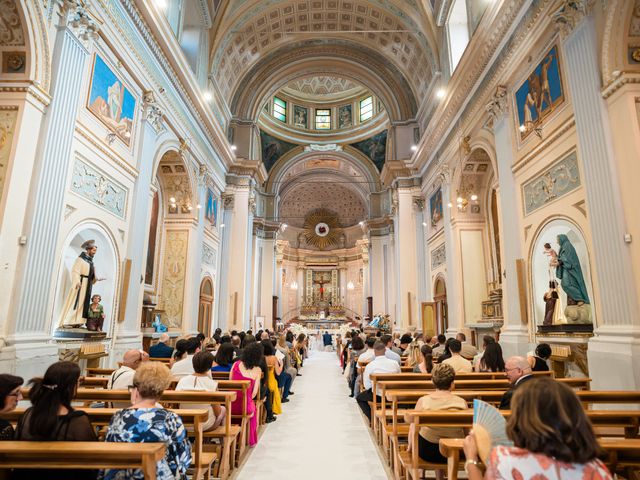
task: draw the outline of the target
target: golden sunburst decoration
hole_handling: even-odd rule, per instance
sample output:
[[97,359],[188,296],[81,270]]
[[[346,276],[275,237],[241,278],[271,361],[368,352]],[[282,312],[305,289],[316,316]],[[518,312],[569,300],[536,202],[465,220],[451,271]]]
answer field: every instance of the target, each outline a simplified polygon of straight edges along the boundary
[[326,209],[322,208],[310,213],[305,219],[304,226],[306,243],[323,250],[330,246],[338,245],[338,231],[339,225],[337,216],[332,212]]

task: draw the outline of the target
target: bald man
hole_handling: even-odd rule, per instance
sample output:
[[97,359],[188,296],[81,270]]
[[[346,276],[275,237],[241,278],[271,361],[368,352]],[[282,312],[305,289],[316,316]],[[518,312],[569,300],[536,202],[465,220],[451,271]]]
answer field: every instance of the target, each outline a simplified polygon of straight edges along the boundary
[[108,389],[121,390],[125,390],[132,384],[135,371],[140,365],[143,362],[149,360],[149,356],[145,351],[133,349],[125,352],[120,368],[113,372],[108,383]]
[[151,358],[171,358],[173,351],[173,347],[167,344],[170,340],[170,336],[166,333],[162,333],[157,344],[150,347],[149,352]]
[[518,387],[527,381],[532,379],[533,377],[531,368],[526,358],[519,356],[514,356],[509,358],[505,364],[505,372],[511,386],[502,397],[499,409],[510,409],[511,398]]

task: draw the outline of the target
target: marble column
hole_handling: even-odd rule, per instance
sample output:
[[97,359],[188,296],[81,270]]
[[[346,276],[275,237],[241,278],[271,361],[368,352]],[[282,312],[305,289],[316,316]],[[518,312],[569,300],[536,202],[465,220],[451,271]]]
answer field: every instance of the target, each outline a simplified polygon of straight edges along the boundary
[[519,204],[515,201],[518,197],[516,191],[517,187],[512,170],[514,155],[514,148],[507,96],[505,87],[499,86],[488,109],[493,128],[495,142],[499,187],[499,213],[501,217],[501,245],[504,271],[501,275],[503,294],[502,299],[503,303],[504,321],[500,336],[500,340],[505,358],[514,355],[523,355],[527,353],[529,339],[526,318],[522,318],[517,270],[517,261],[523,257],[521,249],[521,230]]
[[396,234],[397,272],[396,283],[397,287],[396,310],[396,324],[404,333],[410,325],[416,325],[418,312],[416,301],[417,287],[417,254],[415,230],[416,216],[414,210],[414,203],[413,199],[415,187],[413,179],[398,179],[397,192],[398,201],[395,234]]
[[260,298],[259,309],[256,310],[256,314],[265,317],[265,325],[271,330],[272,321],[275,316],[273,310],[274,281],[275,273],[275,232],[264,232],[264,237],[261,241],[262,254],[261,263],[261,271],[260,290],[258,294]]
[[224,331],[228,331],[228,314],[230,295],[229,280],[231,241],[231,227],[234,222],[234,206],[235,202],[233,192],[222,193],[222,221],[219,228],[221,237],[221,242],[219,258],[220,270],[220,276],[218,282],[218,310],[217,319],[215,327],[220,328]]
[[612,150],[611,127],[606,105],[601,93],[601,81],[598,54],[598,42],[595,20],[590,14],[590,3],[585,1],[567,2],[555,15],[564,37],[563,46],[567,80],[575,117],[578,140],[578,152],[581,162],[592,241],[591,256],[596,278],[593,305],[596,315],[596,336],[591,339],[588,348],[589,365],[594,389],[636,389],[640,387],[640,363],[636,360],[640,354],[640,320],[630,248],[625,242],[626,228],[617,174],[616,158]]
[[281,318],[287,313],[284,305],[283,290],[283,269],[284,251],[289,242],[282,240],[276,240],[275,245],[275,265],[274,288],[274,295],[278,297],[277,310],[274,315]]
[[141,332],[141,315],[144,292],[144,279],[147,257],[151,211],[151,202],[153,198],[151,191],[154,172],[154,162],[157,151],[157,137],[165,130],[162,118],[162,113],[152,92],[146,92],[143,107],[142,136],[138,157],[138,176],[135,183],[129,229],[126,258],[131,261],[131,267],[129,281],[126,286],[127,292],[124,320],[117,325],[111,365],[117,359],[121,359],[123,353],[127,350],[135,348],[141,348],[142,337]]
[[[52,99],[47,111],[39,142],[32,186],[32,217],[27,219],[25,227],[26,245],[24,254],[23,277],[14,296],[17,305],[15,334],[9,338],[9,343],[38,345],[34,347],[33,356],[47,357],[35,361],[38,373],[42,372],[43,364],[57,360],[57,348],[53,345],[44,347],[41,343],[50,340],[52,325],[59,321],[52,317],[53,300],[50,294],[60,255],[53,250],[58,246],[60,226],[63,217],[64,199],[69,169],[71,169],[74,128],[80,104],[80,97],[86,62],[89,55],[88,45],[96,35],[97,26],[82,6],[67,9],[64,3],[62,14],[63,20],[57,30],[53,52],[51,95]],[[30,373],[28,369],[22,369],[25,376]]]
[[426,259],[426,253],[425,248],[426,244],[425,237],[425,199],[422,197],[414,197],[414,203],[416,219],[415,226],[417,265],[418,278],[417,279],[417,297],[418,313],[419,317],[416,324],[418,329],[422,329],[422,324],[421,311],[422,313],[421,303],[428,301],[428,295],[427,280],[430,276],[430,266]]
[[463,302],[462,292],[460,287],[462,276],[459,259],[455,256],[456,248],[454,227],[452,221],[452,213],[451,209],[448,205],[451,201],[451,173],[447,167],[443,167],[440,172],[440,176],[443,202],[443,213],[446,272],[447,314],[448,323],[448,327],[445,333],[449,338],[455,336],[462,327],[464,323],[461,306]]
[[233,221],[229,229],[228,248],[225,252],[233,261],[233,266],[227,268],[228,298],[229,303],[226,311],[227,329],[241,329],[249,327],[251,266],[252,220],[253,213],[249,203],[252,195],[252,180],[248,177],[234,177],[233,196]]
[[[206,205],[207,187],[207,180],[210,175],[206,166],[200,166],[196,191],[194,196],[197,203],[201,208],[195,210],[195,218],[189,227],[189,244],[186,264],[185,289],[182,323],[182,329],[183,333],[194,334],[198,334],[198,325],[200,294],[200,287],[202,276],[202,257],[204,238],[205,210],[202,206]],[[208,335],[208,332],[202,332]]]

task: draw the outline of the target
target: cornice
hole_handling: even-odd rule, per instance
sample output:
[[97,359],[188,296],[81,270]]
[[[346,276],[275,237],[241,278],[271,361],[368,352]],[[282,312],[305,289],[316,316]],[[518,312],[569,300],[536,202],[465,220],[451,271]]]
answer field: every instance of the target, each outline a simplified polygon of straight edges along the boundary
[[[523,19],[516,26],[515,21],[521,14],[522,7],[532,0],[515,0],[507,2],[508,7],[497,13],[495,25],[491,27],[491,36],[482,45],[482,51],[473,56],[474,62],[466,65],[473,67],[460,72],[456,71],[457,85],[449,85],[449,90],[456,93],[448,102],[443,102],[432,117],[425,131],[429,132],[422,140],[414,159],[426,158],[420,169],[423,176],[432,164],[432,160],[438,157],[440,149],[451,140],[451,132],[456,129],[455,118],[476,119],[479,113],[484,115],[486,107],[499,84],[504,83],[504,71],[515,56],[520,54],[519,49],[530,37],[530,30],[554,0],[544,0],[534,1],[534,9],[528,16],[525,12]],[[513,28],[513,34],[505,41],[506,34]],[[464,57],[469,58],[468,51]],[[500,50],[500,56],[496,55]],[[481,78],[482,82],[478,85]]]
[[139,171],[133,167],[123,158],[116,154],[103,142],[97,139],[90,129],[78,122],[75,127],[75,131],[91,145],[97,149],[100,153],[104,155],[119,167],[127,174],[131,176],[134,180],[138,177]]
[[50,95],[38,85],[29,81],[28,83],[4,84],[0,86],[0,93],[20,93],[27,94],[31,96],[44,107],[48,106],[51,101]]
[[[175,106],[171,105],[171,112],[182,121],[177,124],[183,123],[195,131],[199,129],[206,135],[200,141],[203,152],[212,151],[222,160],[223,169],[233,163],[234,158],[221,127],[207,115],[203,116],[202,106],[195,103],[192,99],[197,96],[197,92],[193,92],[192,85],[185,86],[178,76],[163,49],[151,31],[132,0],[120,0],[120,5],[152,54],[153,59],[158,63],[163,73],[167,76],[179,99],[186,107],[186,109],[195,121],[186,118],[176,110]],[[139,45],[132,42],[122,28],[114,14],[115,8],[106,9],[112,20],[111,24],[120,31],[122,39],[129,45],[131,52],[140,60],[140,64],[144,69],[144,63],[139,51]],[[164,82],[158,78],[154,78],[157,88],[153,89],[162,91]],[[152,72],[146,69],[149,74],[153,78]]]
[[624,86],[628,84],[640,84],[640,74],[634,73],[623,72],[611,82],[607,85],[606,85],[602,91],[602,96],[605,100],[609,98]]
[[556,141],[563,136],[570,130],[575,127],[575,118],[573,116],[554,130],[552,135],[545,137],[545,140],[525,155],[516,161],[512,168],[512,172],[515,174],[525,167],[530,163],[538,158],[545,150],[554,145]]

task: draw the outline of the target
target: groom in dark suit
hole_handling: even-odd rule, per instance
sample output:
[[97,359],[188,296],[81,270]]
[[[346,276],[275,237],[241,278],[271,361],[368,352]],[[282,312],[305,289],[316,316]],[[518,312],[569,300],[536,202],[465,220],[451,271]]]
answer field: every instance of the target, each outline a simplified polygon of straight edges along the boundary
[[501,400],[499,408],[502,409],[510,409],[510,405],[513,394],[518,387],[527,381],[531,380],[533,377],[531,368],[525,357],[515,356],[508,359],[505,365],[505,372],[510,382],[511,386],[504,394]]

